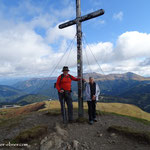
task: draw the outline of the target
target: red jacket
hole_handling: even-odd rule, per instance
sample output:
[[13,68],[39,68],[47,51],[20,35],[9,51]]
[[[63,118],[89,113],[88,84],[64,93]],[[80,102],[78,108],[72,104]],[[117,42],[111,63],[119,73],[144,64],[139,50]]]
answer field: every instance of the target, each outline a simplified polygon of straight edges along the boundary
[[[61,75],[57,78],[56,87],[59,92],[61,89],[70,91],[71,89],[71,85],[72,79],[74,81],[78,81],[81,79],[75,78],[75,77],[71,75],[69,76],[69,73],[68,75],[64,75],[64,76],[61,80]],[[70,77],[71,76],[71,79]]]

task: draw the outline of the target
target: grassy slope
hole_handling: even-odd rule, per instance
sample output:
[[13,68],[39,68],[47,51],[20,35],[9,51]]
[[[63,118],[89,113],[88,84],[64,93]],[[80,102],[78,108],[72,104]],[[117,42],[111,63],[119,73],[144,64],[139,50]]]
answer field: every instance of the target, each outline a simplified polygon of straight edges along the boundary
[[[134,117],[147,120],[150,121],[150,113],[145,112],[136,106],[128,104],[116,103],[97,103],[97,110],[99,110],[105,112],[109,112],[123,115],[128,116]],[[46,104],[44,109],[43,107],[42,109],[44,102],[36,103],[24,106],[24,107],[8,109],[1,109],[0,114],[0,119],[5,118],[9,118],[14,116],[18,116],[18,115],[30,112],[40,110],[38,111],[51,110],[54,112],[59,112],[60,114],[60,106],[59,101],[45,101]],[[73,105],[76,110],[78,108],[78,104],[77,102],[73,102]],[[85,101],[84,105],[84,109],[88,110],[87,109],[87,104]]]
[[[139,118],[143,119],[148,120],[150,121],[150,113],[145,112],[138,107],[133,105],[128,104],[116,103],[97,103],[97,110],[100,110],[104,112],[111,112],[123,115]],[[56,110],[60,109],[60,106],[59,101],[46,101],[46,108],[42,109],[45,110],[49,109],[51,110],[58,109]],[[78,104],[79,103],[75,102],[73,104],[76,109],[78,108]],[[84,109],[87,109],[87,105],[85,101],[84,105]]]
[[98,109],[102,110],[100,111],[111,112],[116,113],[118,114],[130,116],[138,118],[145,119],[150,121],[150,113],[145,112],[138,107],[134,105],[127,104],[117,103],[98,103],[97,108]]

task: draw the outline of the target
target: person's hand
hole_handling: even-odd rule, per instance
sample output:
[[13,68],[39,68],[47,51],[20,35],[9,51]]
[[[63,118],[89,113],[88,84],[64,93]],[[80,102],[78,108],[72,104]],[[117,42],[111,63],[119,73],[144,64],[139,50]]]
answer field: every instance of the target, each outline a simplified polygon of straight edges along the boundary
[[85,82],[87,81],[83,78],[81,79]]
[[62,93],[65,91],[63,90],[58,91],[61,93]]
[[96,100],[96,96],[94,95],[93,94],[92,100]]

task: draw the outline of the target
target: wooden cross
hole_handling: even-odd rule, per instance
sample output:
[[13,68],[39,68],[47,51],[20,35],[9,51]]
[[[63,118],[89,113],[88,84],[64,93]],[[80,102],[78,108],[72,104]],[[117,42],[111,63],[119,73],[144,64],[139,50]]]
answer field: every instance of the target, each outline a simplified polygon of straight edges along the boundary
[[[76,24],[77,40],[77,67],[78,77],[82,79],[83,77],[83,72],[82,55],[82,33],[81,24],[82,22],[99,16],[104,14],[104,10],[102,9],[96,11],[83,16],[81,16],[81,9],[80,0],[76,0],[76,19],[69,21],[60,25],[59,26],[60,29],[62,29],[72,25]],[[83,117],[84,113],[83,112],[83,91],[82,80],[81,80],[79,81],[78,82],[78,116],[79,118]]]

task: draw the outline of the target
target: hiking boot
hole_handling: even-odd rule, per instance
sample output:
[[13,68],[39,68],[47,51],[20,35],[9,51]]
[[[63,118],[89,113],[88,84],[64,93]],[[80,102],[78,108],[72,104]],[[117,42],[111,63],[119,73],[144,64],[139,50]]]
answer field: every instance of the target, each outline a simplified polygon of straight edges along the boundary
[[95,122],[97,122],[97,119],[95,118],[92,120]]
[[89,124],[92,125],[93,124],[93,120],[89,121]]

